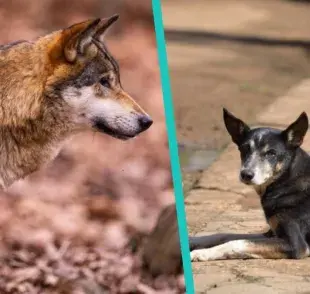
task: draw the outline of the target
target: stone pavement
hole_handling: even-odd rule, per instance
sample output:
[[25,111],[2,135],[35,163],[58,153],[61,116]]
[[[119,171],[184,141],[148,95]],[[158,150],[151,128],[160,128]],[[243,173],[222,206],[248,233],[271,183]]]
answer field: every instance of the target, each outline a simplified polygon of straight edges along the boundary
[[[186,200],[186,209],[188,226],[190,235],[203,235],[221,232],[235,232],[251,233],[263,231],[267,228],[259,202],[259,198],[251,188],[240,183],[238,179],[239,155],[235,146],[231,143],[209,169],[205,170],[196,188],[192,190]],[[196,293],[236,293],[240,294],[247,293],[262,293],[266,294],[279,293],[310,293],[310,259],[300,260],[242,260],[198,262],[192,263],[195,283]],[[305,111],[310,115],[310,78],[303,81],[293,88],[284,96],[279,98],[257,117],[258,125],[276,126],[283,128],[296,119],[301,112]],[[310,150],[310,132],[306,137],[303,146],[305,150]]]
[[309,39],[309,27],[310,23],[309,12],[309,5],[301,2],[284,0],[250,0],[197,0],[193,1],[183,0],[162,0],[163,8],[164,24],[166,29],[185,30],[203,30],[229,34],[248,35],[252,35],[275,38]]
[[[309,56],[306,50],[300,48],[252,45],[229,41],[218,41],[194,42],[191,38],[182,40],[174,40],[167,37],[167,49],[177,128],[178,142],[185,146],[186,152],[192,145],[200,149],[220,151],[227,142],[226,132],[220,118],[221,108],[224,105],[233,112],[237,112],[243,117],[252,122],[254,117],[278,97],[283,95],[294,85],[301,80],[310,76],[310,67]],[[288,0],[197,0],[193,1],[183,0],[163,0],[163,17],[166,29],[187,30],[197,29],[224,33],[267,36],[281,38],[308,38],[310,23],[310,5],[296,4]],[[267,17],[256,17],[262,10]],[[287,21],[290,17],[295,18],[293,22]]]

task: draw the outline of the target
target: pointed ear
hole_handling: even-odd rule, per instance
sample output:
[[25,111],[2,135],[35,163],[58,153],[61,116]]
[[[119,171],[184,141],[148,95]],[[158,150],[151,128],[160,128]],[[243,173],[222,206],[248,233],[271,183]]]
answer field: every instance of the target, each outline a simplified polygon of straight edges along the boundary
[[94,37],[96,39],[101,42],[103,42],[104,38],[104,37],[106,33],[113,23],[117,21],[119,19],[119,15],[116,14],[108,18],[102,19],[101,20],[98,27],[99,27]]
[[226,128],[228,132],[232,138],[232,140],[235,144],[239,145],[244,138],[247,132],[250,131],[250,127],[241,120],[236,117],[229,112],[229,111],[224,108],[223,109],[223,117]]
[[[94,19],[96,20],[91,20],[76,24],[62,31],[62,36],[64,41],[63,50],[66,60],[70,62],[75,62],[79,55],[88,55],[89,53],[96,54],[98,49],[94,46],[90,46],[92,45],[92,39],[98,30],[99,28],[100,19]],[[91,48],[93,52],[89,52]]]
[[287,129],[282,132],[284,138],[288,144],[294,147],[299,147],[302,143],[305,135],[308,129],[309,124],[307,115],[304,111],[297,119],[297,120],[287,127]]

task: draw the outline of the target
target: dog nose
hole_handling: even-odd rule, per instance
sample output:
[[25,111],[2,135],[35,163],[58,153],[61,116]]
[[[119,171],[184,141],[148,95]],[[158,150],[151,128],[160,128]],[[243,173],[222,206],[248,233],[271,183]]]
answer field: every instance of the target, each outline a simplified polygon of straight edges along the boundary
[[246,182],[247,182],[251,181],[254,177],[254,173],[250,170],[242,170],[240,174],[242,180]]
[[144,131],[150,127],[153,123],[153,121],[149,116],[145,115],[141,116],[140,116],[138,120],[139,122],[140,128],[141,126],[142,131]]

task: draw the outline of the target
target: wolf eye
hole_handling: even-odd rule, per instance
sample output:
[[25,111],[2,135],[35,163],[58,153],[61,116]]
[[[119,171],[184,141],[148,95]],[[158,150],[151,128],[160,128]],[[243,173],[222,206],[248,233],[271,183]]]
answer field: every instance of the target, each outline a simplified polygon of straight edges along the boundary
[[270,150],[268,150],[265,154],[266,156],[273,157],[276,155],[276,151],[272,149]]
[[110,88],[110,82],[108,78],[105,77],[100,79],[100,84],[105,87]]

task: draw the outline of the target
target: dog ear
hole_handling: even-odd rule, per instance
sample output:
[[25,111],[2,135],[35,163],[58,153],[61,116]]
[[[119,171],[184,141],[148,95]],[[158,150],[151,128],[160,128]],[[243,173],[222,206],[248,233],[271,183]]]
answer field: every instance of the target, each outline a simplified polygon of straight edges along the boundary
[[232,138],[233,142],[238,145],[239,145],[244,138],[246,134],[250,129],[250,127],[241,120],[237,118],[224,108],[223,109],[223,116],[225,125],[228,132]]
[[91,54],[93,55],[97,53],[97,49],[95,45],[92,46],[92,39],[95,35],[99,28],[100,19],[95,19],[72,25],[72,26],[63,30],[62,33],[63,52],[65,57],[67,61],[72,63],[75,62],[78,56],[85,56]]
[[119,15],[116,14],[108,18],[102,19],[101,20],[99,24],[99,27],[94,37],[96,39],[101,42],[103,42],[103,41],[105,34],[114,22],[115,22],[119,19]]
[[291,146],[295,147],[299,147],[302,143],[305,135],[308,129],[309,124],[307,115],[304,111],[297,119],[297,120],[287,127],[287,129],[283,131],[283,134],[285,139]]

